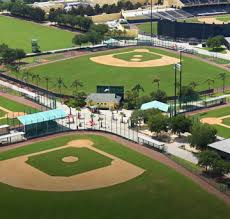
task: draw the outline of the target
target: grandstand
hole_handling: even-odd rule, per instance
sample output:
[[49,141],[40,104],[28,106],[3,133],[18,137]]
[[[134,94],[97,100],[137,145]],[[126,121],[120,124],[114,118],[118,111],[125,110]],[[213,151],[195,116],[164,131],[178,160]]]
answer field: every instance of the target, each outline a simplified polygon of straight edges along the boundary
[[[181,9],[171,8],[153,8],[152,11],[152,19],[155,20],[163,19],[170,20],[185,19],[193,16],[192,14]],[[145,9],[140,9],[136,10],[122,11],[122,16],[127,20],[130,22],[130,21],[134,21],[134,20],[138,22],[139,21],[144,20],[146,21],[151,19],[151,9],[149,8]]]

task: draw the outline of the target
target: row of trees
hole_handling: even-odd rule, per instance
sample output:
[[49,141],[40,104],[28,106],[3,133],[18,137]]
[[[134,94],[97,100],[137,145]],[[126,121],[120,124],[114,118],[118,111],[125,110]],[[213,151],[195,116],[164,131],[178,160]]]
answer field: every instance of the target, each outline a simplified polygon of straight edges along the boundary
[[203,124],[198,122],[192,122],[190,118],[186,117],[183,115],[178,115],[171,118],[167,116],[162,114],[160,111],[151,109],[152,110],[134,110],[131,116],[131,123],[132,127],[139,127],[141,123],[147,124],[150,131],[155,132],[158,137],[162,132],[166,132],[170,131],[179,135],[179,136],[183,133],[188,132],[192,134],[189,137],[189,141],[191,145],[195,147],[199,150],[203,150],[207,149],[208,144],[214,142],[216,138],[217,130],[213,127],[207,124]]
[[54,22],[61,26],[65,26],[73,28],[82,30],[87,31],[91,28],[90,27],[93,23],[91,19],[86,17],[81,16],[77,16],[68,14],[60,14],[56,15],[50,14],[49,19],[52,22]]
[[[25,71],[21,74],[21,78],[18,77],[18,73],[16,73],[16,75],[17,79],[21,79],[23,81],[27,83],[31,81],[31,82],[37,86],[41,85],[39,84],[41,83],[45,83],[46,89],[48,91],[55,88],[56,89],[58,90],[59,94],[62,94],[63,89],[68,87],[66,85],[66,84],[63,78],[61,77],[56,78],[54,79],[47,76],[46,76],[42,78],[39,74],[30,72],[29,71]],[[83,84],[80,80],[76,79],[71,83],[70,88],[73,89],[73,93],[72,94],[73,98],[68,99],[66,103],[68,106],[75,107],[82,107],[86,105],[85,100],[87,96],[88,95],[84,92],[80,90],[83,86]]]
[[75,15],[79,15],[83,16],[85,15],[89,16],[98,15],[104,13],[109,14],[113,13],[117,13],[121,11],[122,9],[125,10],[131,10],[139,8],[143,5],[142,4],[138,2],[137,3],[133,3],[130,1],[122,2],[124,1],[118,1],[118,3],[109,5],[110,4],[105,4],[102,6],[101,6],[98,4],[97,3],[94,7],[90,5],[89,5],[85,7],[80,5],[79,7],[73,7],[68,13]]
[[109,30],[108,26],[104,24],[97,24],[99,25],[92,24],[88,32],[85,34],[81,34],[75,35],[75,36],[72,41],[75,44],[81,46],[83,44],[89,43],[96,44],[100,43],[105,37],[105,35]]
[[16,66],[16,65],[15,61],[18,60],[20,61],[23,58],[25,58],[26,54],[24,51],[25,50],[19,49],[13,49],[8,47],[8,45],[4,44],[0,44],[0,64],[8,65],[12,65]]
[[222,176],[225,174],[226,174],[230,173],[230,162],[228,161],[223,160],[219,155],[219,154],[214,151],[208,150],[206,150],[199,153],[198,158],[198,165],[204,168],[205,168],[205,172],[209,173],[212,176]]
[[6,9],[9,11],[10,11],[13,16],[22,17],[28,19],[33,20],[37,22],[41,22],[45,20],[45,13],[42,9],[38,8],[34,8],[21,2],[16,2],[14,3],[3,4],[2,6],[2,9]]

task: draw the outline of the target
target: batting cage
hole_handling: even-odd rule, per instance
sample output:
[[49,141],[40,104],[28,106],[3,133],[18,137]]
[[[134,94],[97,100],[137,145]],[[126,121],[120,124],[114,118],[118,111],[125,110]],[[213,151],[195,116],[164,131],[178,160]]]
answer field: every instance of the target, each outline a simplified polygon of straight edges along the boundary
[[67,114],[64,110],[60,109],[53,109],[55,110],[51,110],[27,115],[20,116],[16,118],[20,121],[20,129],[25,133],[25,137],[28,138],[32,138],[46,135],[61,132],[68,130],[67,122],[68,124]]

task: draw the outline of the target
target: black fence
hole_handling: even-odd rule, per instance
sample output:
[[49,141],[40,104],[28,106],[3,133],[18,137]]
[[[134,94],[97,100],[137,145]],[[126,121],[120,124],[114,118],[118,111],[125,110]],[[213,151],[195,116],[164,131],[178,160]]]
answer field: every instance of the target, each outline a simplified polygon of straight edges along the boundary
[[168,37],[173,39],[174,40],[182,39],[187,39],[200,41],[208,39],[210,37],[221,35],[226,37],[230,37],[230,24],[215,24],[197,23],[193,23],[181,22],[165,20],[160,20],[158,23],[158,33],[159,37]]

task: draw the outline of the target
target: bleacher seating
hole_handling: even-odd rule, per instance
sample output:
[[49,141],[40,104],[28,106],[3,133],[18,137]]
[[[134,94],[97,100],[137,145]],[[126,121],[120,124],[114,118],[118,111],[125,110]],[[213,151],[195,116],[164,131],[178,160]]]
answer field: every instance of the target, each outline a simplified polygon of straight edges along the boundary
[[205,5],[213,5],[226,4],[230,3],[230,0],[179,0],[186,6]]
[[226,4],[227,5],[211,5],[196,7],[198,6],[190,7],[184,7],[183,10],[188,13],[193,15],[194,16],[198,16],[213,15],[222,14],[226,14],[230,13],[230,5]]

